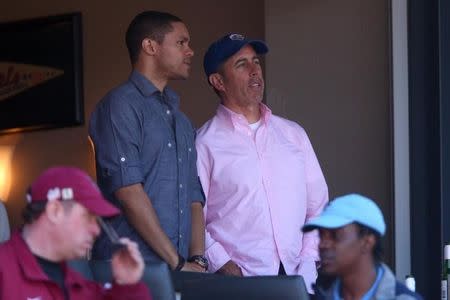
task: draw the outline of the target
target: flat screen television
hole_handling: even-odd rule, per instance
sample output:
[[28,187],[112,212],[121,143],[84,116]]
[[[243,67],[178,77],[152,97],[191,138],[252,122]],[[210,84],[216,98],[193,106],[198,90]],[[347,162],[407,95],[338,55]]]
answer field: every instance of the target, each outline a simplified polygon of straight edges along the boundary
[[80,12],[61,15],[10,22],[0,24],[0,134],[19,131],[80,125],[84,123],[82,55],[82,25]]

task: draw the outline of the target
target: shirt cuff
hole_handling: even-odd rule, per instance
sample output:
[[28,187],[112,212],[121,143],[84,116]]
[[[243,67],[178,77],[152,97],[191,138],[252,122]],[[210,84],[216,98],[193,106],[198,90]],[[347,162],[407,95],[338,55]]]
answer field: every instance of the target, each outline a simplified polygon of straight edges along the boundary
[[104,181],[103,184],[107,190],[113,193],[119,189],[123,187],[143,182],[143,177],[141,172],[141,168],[138,166],[124,166],[120,168],[120,169],[113,173],[108,174],[103,177]]
[[316,281],[317,277],[317,270],[315,260],[308,258],[305,259],[301,259],[298,270],[297,274],[301,275],[303,277],[308,293],[313,294],[314,294],[314,292],[312,286]]
[[195,188],[191,190],[189,196],[191,200],[191,203],[198,202],[200,202],[204,207],[205,199],[204,194],[201,188]]
[[222,245],[221,245],[217,242],[216,242],[205,251],[205,255],[207,258],[209,263],[209,267],[208,268],[209,272],[214,273],[218,270],[224,265],[231,259],[230,257]]

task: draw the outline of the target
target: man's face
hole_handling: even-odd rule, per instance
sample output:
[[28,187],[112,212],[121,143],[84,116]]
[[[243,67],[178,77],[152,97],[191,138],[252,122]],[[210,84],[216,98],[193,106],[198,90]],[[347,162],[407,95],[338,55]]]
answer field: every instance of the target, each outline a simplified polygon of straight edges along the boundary
[[177,79],[188,79],[191,62],[194,52],[189,46],[190,36],[185,24],[180,22],[171,23],[173,30],[166,34],[161,44],[157,44],[156,62],[158,70],[161,74],[164,77],[168,80]]
[[63,233],[65,232],[67,244],[65,248],[67,259],[82,257],[86,255],[88,250],[92,248],[94,242],[100,232],[100,228],[95,215],[91,213],[83,206],[75,202],[72,202],[71,206],[68,210],[66,208],[65,219],[61,224]]
[[355,224],[351,224],[335,229],[330,229],[320,228],[319,231],[320,239],[319,248],[319,252],[321,260],[321,267],[324,273],[331,275],[335,275],[340,276],[352,271],[354,266],[359,262],[364,251],[363,252],[364,237],[359,237],[359,227]]
[[264,81],[260,61],[254,49],[250,45],[246,45],[230,58],[221,66],[220,71],[223,81],[223,88],[221,89],[225,96],[223,100],[225,104],[229,103],[240,107],[251,105],[258,104],[262,101],[264,92]]

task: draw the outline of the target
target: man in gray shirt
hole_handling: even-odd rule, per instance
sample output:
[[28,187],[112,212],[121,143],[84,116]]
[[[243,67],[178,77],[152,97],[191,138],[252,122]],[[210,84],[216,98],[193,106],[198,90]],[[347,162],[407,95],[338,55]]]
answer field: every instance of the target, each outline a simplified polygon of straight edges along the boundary
[[4,204],[0,200],[0,243],[9,239],[10,235],[10,231],[8,217]]
[[[185,24],[177,17],[167,13],[152,11],[146,11],[136,16],[130,24],[126,34],[126,41],[133,69],[128,81],[108,93],[99,103],[91,116],[89,132],[95,147],[98,184],[108,199],[123,210],[124,214],[111,220],[111,224],[115,227],[120,236],[126,236],[138,242],[145,261],[152,262],[163,260],[174,270],[205,271],[208,263],[204,258],[204,223],[202,209],[204,200],[196,169],[196,152],[194,142],[194,129],[190,121],[179,109],[179,96],[166,86],[169,80],[188,78],[193,51],[189,46],[190,37]],[[106,238],[101,237],[93,248],[93,259],[103,260],[111,258],[111,248]]]

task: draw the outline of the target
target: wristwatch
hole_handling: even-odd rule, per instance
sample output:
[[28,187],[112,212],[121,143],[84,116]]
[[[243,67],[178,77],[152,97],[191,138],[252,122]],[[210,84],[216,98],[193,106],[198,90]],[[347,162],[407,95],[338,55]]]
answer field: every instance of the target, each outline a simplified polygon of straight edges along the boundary
[[199,265],[207,271],[208,269],[209,263],[206,257],[201,255],[193,255],[195,256],[191,256],[188,260],[188,262],[193,262]]

